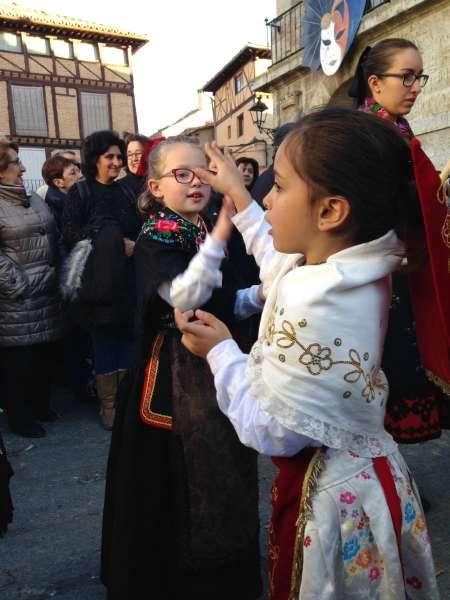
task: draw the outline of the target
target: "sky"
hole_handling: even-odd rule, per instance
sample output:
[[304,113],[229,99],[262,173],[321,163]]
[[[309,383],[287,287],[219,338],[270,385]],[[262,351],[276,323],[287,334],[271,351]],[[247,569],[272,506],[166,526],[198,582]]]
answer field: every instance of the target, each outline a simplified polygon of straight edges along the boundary
[[153,0],[142,0],[135,2],[113,2],[109,0],[76,0],[72,2],[62,2],[58,0],[20,0],[15,3],[23,6],[117,26],[130,31],[145,34],[150,41],[133,56],[133,68],[139,132],[149,135],[172,123],[197,106],[197,91],[210,79],[248,42],[266,45],[268,32],[263,19],[276,17],[276,0]]

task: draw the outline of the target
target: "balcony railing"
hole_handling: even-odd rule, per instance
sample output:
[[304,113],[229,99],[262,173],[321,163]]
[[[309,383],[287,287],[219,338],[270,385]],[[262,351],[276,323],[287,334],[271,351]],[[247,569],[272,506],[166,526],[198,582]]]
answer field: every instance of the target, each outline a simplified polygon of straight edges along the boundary
[[43,179],[31,179],[23,178],[23,180],[24,186],[28,194],[30,194],[35,191],[40,187],[46,183]]
[[[272,64],[275,64],[287,58],[302,49],[301,41],[302,33],[302,25],[305,11],[304,2],[300,1],[289,9],[272,20],[266,23],[270,30],[272,57]],[[364,14],[369,12],[384,4],[390,3],[390,0],[367,0],[366,5],[364,10]]]

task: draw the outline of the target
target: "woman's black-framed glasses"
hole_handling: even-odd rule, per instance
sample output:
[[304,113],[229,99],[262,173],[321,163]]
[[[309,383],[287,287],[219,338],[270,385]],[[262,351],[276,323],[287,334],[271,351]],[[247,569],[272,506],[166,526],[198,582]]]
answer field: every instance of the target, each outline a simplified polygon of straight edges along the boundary
[[[176,168],[165,174],[161,175],[161,178],[166,177],[174,177],[177,182],[183,184],[189,184],[193,181],[197,174],[192,170],[187,168]],[[209,171],[207,172],[214,173],[213,171]]]
[[402,83],[404,87],[412,87],[417,79],[421,88],[425,86],[429,79],[429,75],[425,74],[417,74],[413,72],[408,72],[400,74],[394,73],[380,73],[376,75],[379,77],[393,77],[397,78],[402,79]]

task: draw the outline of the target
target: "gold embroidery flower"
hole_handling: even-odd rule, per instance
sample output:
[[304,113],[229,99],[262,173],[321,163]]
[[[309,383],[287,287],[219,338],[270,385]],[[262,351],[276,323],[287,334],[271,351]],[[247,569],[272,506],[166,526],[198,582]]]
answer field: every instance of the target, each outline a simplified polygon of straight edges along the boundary
[[291,348],[294,344],[298,343],[296,335],[295,329],[291,322],[284,320],[281,326],[281,331],[276,332],[278,336],[277,342],[277,346],[281,348],[286,349]]
[[375,398],[376,389],[386,391],[386,386],[382,372],[378,367],[372,367],[371,371],[364,375],[366,385],[362,391],[362,395],[368,403],[372,402]]
[[322,347],[317,343],[309,345],[299,358],[299,362],[307,367],[308,371],[313,375],[319,375],[322,371],[331,369],[333,362],[331,358],[331,349],[327,347]]
[[366,381],[366,386],[363,388],[362,393],[363,398],[365,398],[368,403],[372,402],[375,398],[375,392],[374,388],[373,383],[370,378],[370,374],[368,374],[365,379]]

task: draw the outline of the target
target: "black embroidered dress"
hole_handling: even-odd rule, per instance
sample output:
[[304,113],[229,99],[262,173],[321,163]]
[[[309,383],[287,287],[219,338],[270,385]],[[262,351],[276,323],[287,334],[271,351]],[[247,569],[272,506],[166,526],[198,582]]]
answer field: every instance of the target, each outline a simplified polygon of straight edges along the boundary
[[[180,335],[173,322],[173,309],[156,294],[159,285],[185,271],[206,232],[168,210],[149,216],[136,245],[135,254],[138,282],[138,355],[134,367],[123,383],[117,410],[108,464],[102,543],[102,580],[108,590],[108,600],[143,598],[167,599],[185,597],[200,599],[256,599],[260,594],[258,531],[259,527],[256,453],[240,443],[232,426],[217,406],[212,375],[206,362],[189,353],[182,345]],[[214,292],[205,308],[230,324],[236,287],[230,282],[226,265],[223,269],[224,286]]]

